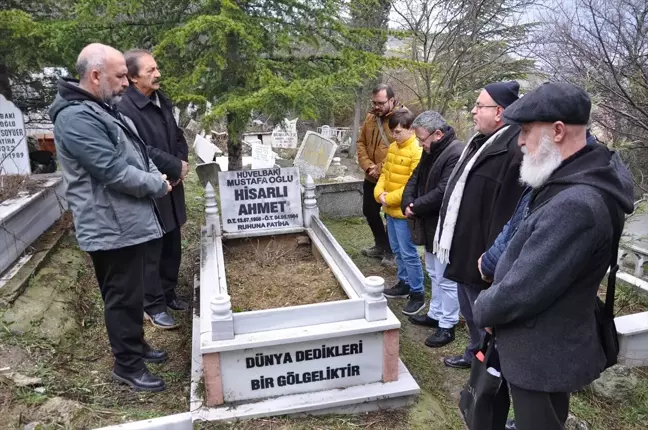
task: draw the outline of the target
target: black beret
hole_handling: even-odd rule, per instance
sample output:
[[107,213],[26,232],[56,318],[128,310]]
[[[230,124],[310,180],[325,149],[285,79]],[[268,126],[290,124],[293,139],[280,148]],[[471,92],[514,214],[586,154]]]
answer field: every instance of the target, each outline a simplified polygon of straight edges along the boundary
[[552,122],[560,121],[566,124],[586,125],[590,119],[591,103],[589,95],[580,87],[567,83],[545,83],[533,91],[528,93],[505,109],[503,115],[504,122],[510,124],[521,124],[533,122]]
[[518,99],[519,93],[519,85],[517,81],[510,81],[508,82],[502,82],[492,83],[485,86],[484,89],[499,106],[506,108]]

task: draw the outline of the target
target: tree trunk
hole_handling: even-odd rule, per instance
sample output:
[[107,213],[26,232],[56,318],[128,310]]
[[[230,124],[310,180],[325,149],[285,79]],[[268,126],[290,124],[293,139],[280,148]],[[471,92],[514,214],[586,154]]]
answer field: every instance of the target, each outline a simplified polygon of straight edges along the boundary
[[8,69],[6,65],[0,62],[0,92],[7,100],[11,101],[13,100],[13,96],[10,83],[9,77],[9,73]]
[[362,113],[362,99],[363,93],[361,90],[356,92],[356,96],[354,118],[352,132],[351,143],[348,156],[349,158],[353,158],[357,151],[357,143]]
[[236,113],[227,113],[227,124],[228,138],[227,142],[228,154],[228,171],[242,170],[242,143],[240,130],[238,130]]

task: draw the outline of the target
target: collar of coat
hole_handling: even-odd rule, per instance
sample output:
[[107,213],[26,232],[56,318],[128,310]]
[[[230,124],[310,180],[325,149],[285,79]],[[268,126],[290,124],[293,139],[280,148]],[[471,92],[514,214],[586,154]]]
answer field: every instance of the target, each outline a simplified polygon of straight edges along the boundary
[[[135,86],[131,84],[126,91],[125,96],[129,97],[137,107],[141,110],[145,108],[149,103],[155,104],[151,98],[146,96],[139,91]],[[165,105],[167,100],[165,95],[158,89],[156,92],[159,102],[160,102],[160,106]]]

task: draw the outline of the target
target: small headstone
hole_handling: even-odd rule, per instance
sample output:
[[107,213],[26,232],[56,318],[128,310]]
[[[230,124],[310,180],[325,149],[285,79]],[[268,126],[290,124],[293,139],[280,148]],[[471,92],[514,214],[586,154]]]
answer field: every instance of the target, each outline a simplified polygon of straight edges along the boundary
[[252,169],[258,169],[273,168],[275,163],[275,155],[270,146],[263,145],[261,141],[257,140],[252,143]]
[[305,135],[294,162],[295,166],[299,167],[300,173],[304,176],[310,174],[313,179],[320,179],[325,177],[333,158],[337,148],[337,144],[330,139],[328,139],[317,133],[310,131]]
[[196,165],[195,169],[201,184],[204,188],[209,182],[214,186],[218,186],[218,173],[222,170],[217,162],[213,161],[213,162],[204,163]]
[[332,132],[331,127],[327,125],[323,125],[321,128],[321,135],[326,138],[331,138],[332,136]]
[[29,156],[28,145],[24,124],[23,114],[15,105],[0,94],[0,175],[7,174],[30,175],[31,171]]
[[271,230],[303,226],[303,220],[300,183],[297,168],[275,168],[258,170],[219,172],[219,189],[223,229],[227,233],[232,233]]
[[347,168],[346,166],[342,166],[341,163],[341,159],[338,157],[333,157],[331,165],[328,170],[326,176],[332,178],[340,177],[345,175]]
[[297,148],[297,132],[296,127],[297,119],[292,120],[284,119],[282,125],[276,126],[272,133],[272,148]]
[[202,162],[209,162],[214,161],[214,157],[222,153],[222,151],[215,145],[201,135],[196,135],[194,142],[194,150],[196,154]]

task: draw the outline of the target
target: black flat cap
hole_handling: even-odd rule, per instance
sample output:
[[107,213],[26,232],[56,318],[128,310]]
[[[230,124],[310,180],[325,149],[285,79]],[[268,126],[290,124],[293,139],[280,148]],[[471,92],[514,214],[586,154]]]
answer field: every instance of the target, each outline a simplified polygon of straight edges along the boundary
[[514,102],[518,100],[519,94],[519,83],[516,81],[511,81],[507,82],[502,82],[492,83],[485,86],[484,89],[499,106],[506,108]]
[[521,124],[533,122],[552,122],[561,121],[566,124],[586,125],[590,119],[591,103],[589,95],[580,87],[567,83],[545,83],[533,91],[525,95],[505,109],[503,115],[504,122],[510,124]]

